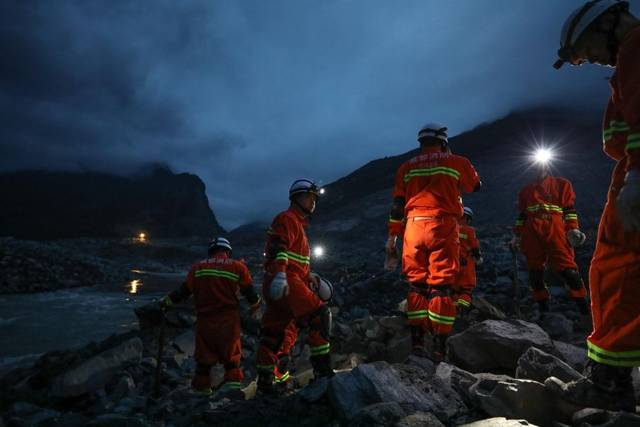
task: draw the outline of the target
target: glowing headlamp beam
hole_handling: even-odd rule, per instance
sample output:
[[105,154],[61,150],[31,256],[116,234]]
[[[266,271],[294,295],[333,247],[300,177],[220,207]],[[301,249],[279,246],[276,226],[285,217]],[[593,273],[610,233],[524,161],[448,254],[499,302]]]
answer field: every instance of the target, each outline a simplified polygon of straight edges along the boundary
[[547,148],[540,148],[535,151],[535,152],[533,156],[535,162],[541,164],[545,165],[549,163],[553,157],[553,154],[551,150]]

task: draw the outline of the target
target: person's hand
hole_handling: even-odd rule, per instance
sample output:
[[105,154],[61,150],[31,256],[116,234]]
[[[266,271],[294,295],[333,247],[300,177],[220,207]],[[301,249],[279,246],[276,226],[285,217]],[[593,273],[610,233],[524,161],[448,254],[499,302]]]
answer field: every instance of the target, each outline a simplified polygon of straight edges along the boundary
[[624,184],[620,190],[616,200],[616,204],[618,219],[622,225],[625,231],[631,232],[636,231],[640,231],[640,171],[636,169],[628,171],[625,177]]
[[384,269],[387,271],[395,271],[399,264],[399,255],[396,246],[397,236],[389,236],[385,245],[385,254]]
[[572,247],[577,247],[581,245],[585,242],[586,238],[586,235],[578,229],[572,229],[567,231],[566,235],[567,239]]

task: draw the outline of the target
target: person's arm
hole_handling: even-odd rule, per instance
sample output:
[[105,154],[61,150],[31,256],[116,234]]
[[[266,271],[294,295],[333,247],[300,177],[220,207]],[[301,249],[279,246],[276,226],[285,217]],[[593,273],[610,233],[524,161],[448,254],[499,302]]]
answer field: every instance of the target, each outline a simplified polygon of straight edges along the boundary
[[562,202],[563,216],[565,227],[565,232],[573,229],[579,229],[578,217],[577,212],[574,206],[576,196],[571,184],[568,180],[566,186],[564,186],[562,194]]
[[257,310],[261,303],[261,298],[259,294],[254,289],[251,275],[247,267],[243,262],[239,262],[239,284],[240,292],[244,297],[250,305],[251,312]]
[[195,278],[194,273],[193,267],[188,274],[186,279],[179,288],[171,292],[161,300],[162,305],[166,307],[176,304],[179,304],[187,300],[193,293],[193,287]]
[[293,232],[292,233],[293,226],[290,219],[285,215],[279,215],[274,220],[267,232],[269,241],[267,249],[268,250],[267,257],[271,258],[274,262],[270,263],[270,274],[284,273],[287,270],[289,259],[288,253]]
[[474,167],[469,160],[465,158],[460,158],[464,160],[461,164],[460,188],[462,192],[469,193],[479,191],[482,185],[482,183],[478,174]]
[[620,52],[616,71],[619,84],[618,88],[619,94],[617,98],[621,104],[621,108],[624,119],[629,129],[625,149],[627,157],[627,172],[633,170],[640,171],[640,54],[637,53],[640,48],[640,36],[636,35],[634,42],[625,47]]
[[401,236],[404,231],[405,220],[404,218],[405,214],[406,192],[406,185],[404,180],[405,168],[403,164],[398,170],[396,174],[392,198],[393,199],[388,222],[388,235],[391,237]]

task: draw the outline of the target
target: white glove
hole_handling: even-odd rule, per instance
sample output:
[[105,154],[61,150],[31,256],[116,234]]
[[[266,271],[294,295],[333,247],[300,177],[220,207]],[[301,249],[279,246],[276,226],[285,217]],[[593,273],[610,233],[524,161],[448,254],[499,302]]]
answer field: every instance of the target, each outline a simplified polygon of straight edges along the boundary
[[384,264],[384,269],[387,271],[395,271],[398,266],[399,262],[399,255],[397,250],[396,245],[397,236],[389,236],[387,241],[385,245],[385,252],[386,254]]
[[578,229],[572,229],[567,231],[566,236],[571,246],[576,247],[580,246],[584,243],[586,239],[586,235]]
[[278,272],[273,279],[270,286],[270,298],[275,301],[277,301],[288,295],[289,291],[289,287],[286,276],[286,272]]
[[624,184],[619,193],[616,200],[616,206],[619,220],[625,230],[629,232],[634,231],[640,231],[640,171],[636,169],[628,171],[625,177]]

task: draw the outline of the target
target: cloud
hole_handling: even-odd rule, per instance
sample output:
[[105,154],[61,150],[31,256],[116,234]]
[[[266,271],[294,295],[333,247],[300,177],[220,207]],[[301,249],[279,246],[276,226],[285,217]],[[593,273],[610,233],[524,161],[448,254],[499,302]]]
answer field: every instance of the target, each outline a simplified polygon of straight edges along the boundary
[[90,169],[129,174],[147,163],[168,163],[174,170],[197,173],[205,181],[212,207],[224,226],[232,227],[254,219],[266,219],[286,204],[286,191],[291,180],[305,176],[330,182],[375,158],[407,151],[415,146],[415,132],[423,122],[435,120],[446,123],[455,134],[515,110],[540,105],[577,105],[601,109],[609,92],[604,80],[610,71],[594,67],[556,72],[551,68],[563,19],[581,2],[507,0],[387,1],[199,1],[113,2],[60,0],[55,2],[5,2],[0,8],[0,112],[5,122],[1,131],[0,170],[28,168]]

